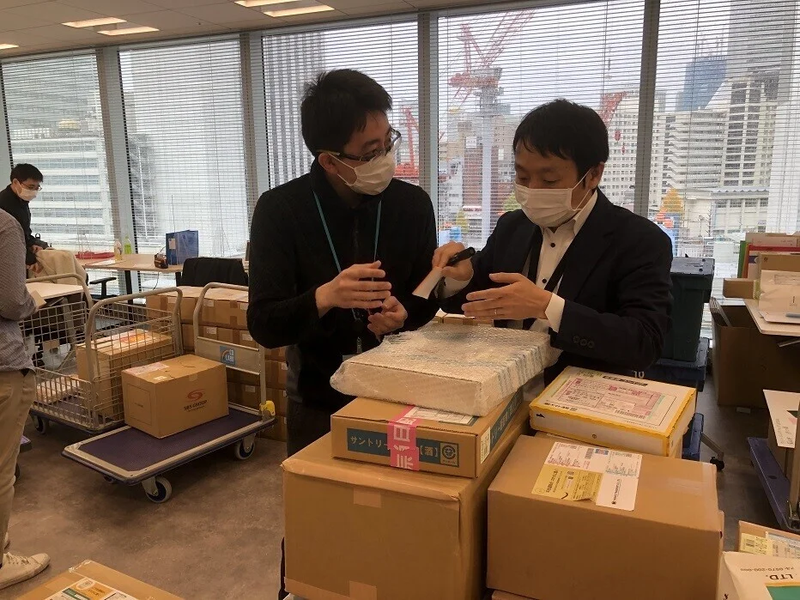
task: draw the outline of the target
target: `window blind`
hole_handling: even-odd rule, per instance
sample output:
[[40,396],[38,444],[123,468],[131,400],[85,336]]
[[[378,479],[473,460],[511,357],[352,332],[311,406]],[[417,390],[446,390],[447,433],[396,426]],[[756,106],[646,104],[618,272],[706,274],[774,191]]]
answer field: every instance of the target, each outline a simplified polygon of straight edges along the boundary
[[658,51],[657,90],[653,132],[652,186],[650,192],[649,215],[671,236],[677,255],[714,256],[716,264],[715,294],[720,294],[722,278],[736,275],[739,243],[749,231],[796,232],[800,210],[800,177],[797,166],[800,162],[800,63],[797,58],[800,29],[797,2],[773,2],[765,0],[662,0]]
[[356,69],[370,76],[385,88],[393,98],[393,111],[389,116],[391,124],[404,136],[399,150],[397,177],[419,184],[418,78],[417,55],[418,49],[416,20],[394,21],[384,24],[281,34],[266,34],[263,39],[267,114],[267,132],[271,188],[280,185],[309,171],[313,158],[305,146],[301,135],[300,106],[306,84],[323,71],[342,68]]
[[444,14],[439,20],[439,243],[454,240],[481,248],[502,213],[517,208],[513,195],[514,167],[512,142],[516,127],[526,113],[541,104],[560,97],[593,107],[602,115],[608,127],[611,152],[601,187],[612,202],[632,209],[636,148],[644,0],[618,0],[468,15]]
[[120,51],[120,62],[136,244],[139,252],[154,253],[164,248],[166,232],[190,229],[198,230],[201,255],[212,256],[244,255],[248,234],[247,196],[245,173],[240,47],[238,39],[223,39],[198,43],[124,49]]
[[13,164],[30,163],[38,167],[44,175],[43,189],[37,198],[31,202],[32,230],[55,247],[73,250],[107,251],[112,249],[115,236],[100,101],[97,67],[94,54],[76,54],[40,59],[3,62],[2,67],[12,160]]

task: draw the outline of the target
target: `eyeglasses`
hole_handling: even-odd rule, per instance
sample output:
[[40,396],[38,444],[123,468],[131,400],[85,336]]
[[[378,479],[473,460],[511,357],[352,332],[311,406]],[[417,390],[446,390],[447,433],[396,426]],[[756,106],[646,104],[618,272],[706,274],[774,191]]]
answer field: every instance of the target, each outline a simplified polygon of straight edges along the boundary
[[322,152],[326,152],[337,157],[362,162],[368,162],[377,158],[383,157],[393,151],[396,145],[400,143],[402,137],[399,131],[391,129],[389,133],[389,140],[384,148],[375,150],[360,156],[351,155],[343,152],[321,151]]
[[19,182],[19,185],[25,189],[29,191],[40,191],[42,190],[42,186],[38,184],[34,184],[33,186],[24,184],[24,183]]

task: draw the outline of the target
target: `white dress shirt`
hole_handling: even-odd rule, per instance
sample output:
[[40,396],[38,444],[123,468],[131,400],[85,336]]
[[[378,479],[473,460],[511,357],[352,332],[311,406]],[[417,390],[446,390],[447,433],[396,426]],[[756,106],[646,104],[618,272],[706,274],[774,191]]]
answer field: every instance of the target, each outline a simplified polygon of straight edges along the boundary
[[[598,192],[594,192],[589,200],[576,216],[554,230],[547,228],[542,229],[543,238],[539,256],[535,284],[542,289],[546,287],[548,281],[595,206]],[[531,327],[532,331],[546,332],[551,328],[558,333],[560,328],[565,304],[564,299],[557,295],[559,281],[545,311],[546,319],[537,319]],[[444,296],[449,297],[457,293],[467,286],[469,282],[459,282],[449,278],[445,280]],[[523,321],[511,321],[508,326],[512,328],[522,328]],[[529,270],[530,260],[530,254],[523,267],[522,274],[527,275]]]

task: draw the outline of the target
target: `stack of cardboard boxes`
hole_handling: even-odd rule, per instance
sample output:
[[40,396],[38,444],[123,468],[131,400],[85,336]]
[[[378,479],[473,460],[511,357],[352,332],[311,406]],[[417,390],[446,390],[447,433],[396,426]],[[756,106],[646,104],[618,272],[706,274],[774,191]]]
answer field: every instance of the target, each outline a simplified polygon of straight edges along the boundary
[[698,599],[715,597],[722,540],[723,519],[718,506],[714,466],[679,459],[682,438],[694,413],[695,393],[694,389],[568,367],[530,405],[531,426],[539,431],[535,437],[521,436],[488,491],[488,587],[498,591],[495,598],[563,600],[598,598]]
[[[199,330],[200,336],[228,344],[255,348],[259,346],[247,331],[248,292],[221,288],[212,288],[207,292],[200,311]],[[269,438],[286,441],[286,414],[287,406],[286,383],[287,372],[285,348],[267,351],[264,368],[266,377],[266,399],[274,403],[276,410],[276,424],[259,434]],[[258,409],[261,403],[261,383],[258,375],[227,369],[227,395],[231,402]],[[202,289],[198,287],[182,286],[182,298],[179,310],[181,319],[184,350],[191,353],[195,348],[193,317]],[[164,311],[174,310],[178,297],[174,294],[147,296],[147,307]]]

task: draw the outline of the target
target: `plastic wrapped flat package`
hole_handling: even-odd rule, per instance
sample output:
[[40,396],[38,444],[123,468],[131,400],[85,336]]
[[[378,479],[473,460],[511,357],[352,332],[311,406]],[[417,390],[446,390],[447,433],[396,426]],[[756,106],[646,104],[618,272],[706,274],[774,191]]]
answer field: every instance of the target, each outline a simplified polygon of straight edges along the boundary
[[440,324],[432,324],[414,332],[406,332],[385,338],[382,344],[374,349],[346,360],[331,379],[331,385],[340,393],[484,417],[503,400],[540,373],[553,361],[548,334],[528,331]]

